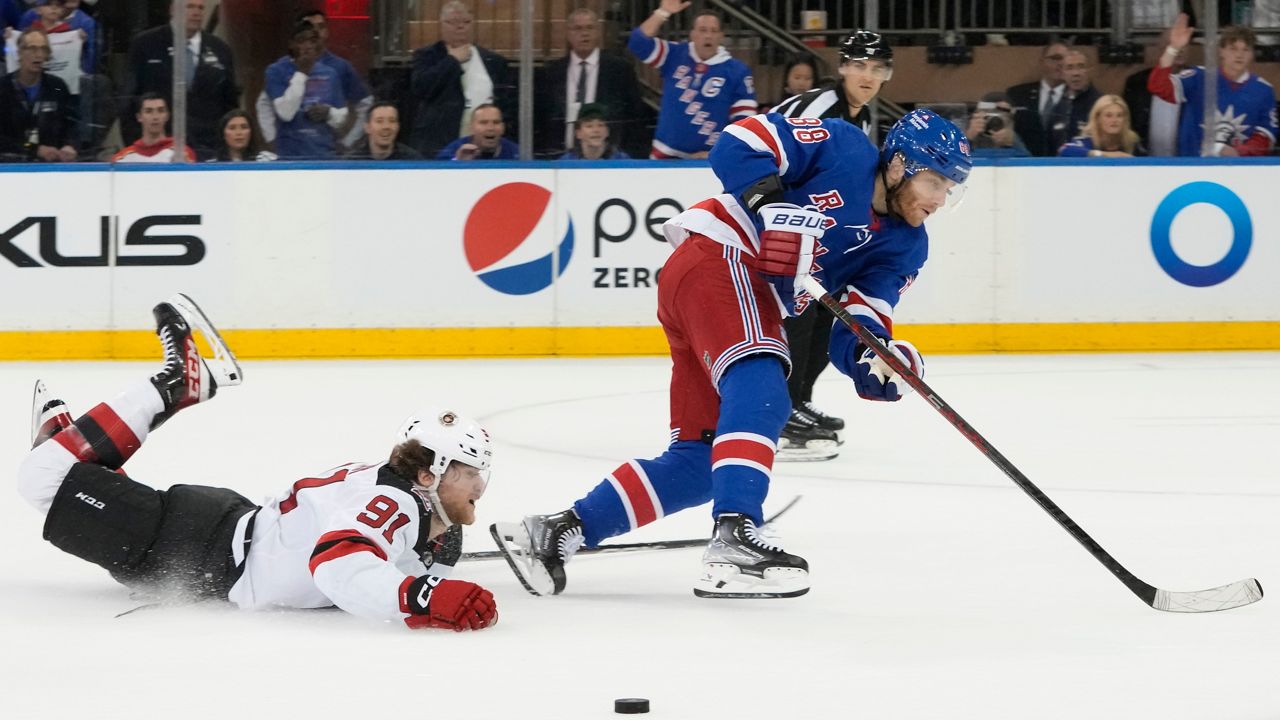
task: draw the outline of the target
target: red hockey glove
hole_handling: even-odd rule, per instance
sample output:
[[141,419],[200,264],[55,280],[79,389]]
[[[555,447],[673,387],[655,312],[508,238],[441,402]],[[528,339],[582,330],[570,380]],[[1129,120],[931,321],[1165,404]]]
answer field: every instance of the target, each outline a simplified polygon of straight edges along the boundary
[[416,578],[402,586],[400,602],[401,610],[409,614],[405,621],[410,628],[445,628],[457,631],[482,629],[497,623],[497,607],[491,592],[471,582],[443,579],[429,575]]
[[[853,378],[858,395],[864,399],[879,401],[896,401],[913,391],[909,384],[869,347],[860,343],[855,348],[854,352],[858,359],[854,369]],[[888,340],[886,344],[890,350],[910,368],[917,376],[922,378],[924,373],[924,362],[918,350],[908,341]]]
[[757,270],[773,285],[790,314],[797,314],[805,304],[800,302],[804,295],[801,279],[812,272],[817,241],[825,232],[826,217],[821,213],[781,202],[763,206],[759,213],[765,226],[761,236],[761,250],[756,262]]

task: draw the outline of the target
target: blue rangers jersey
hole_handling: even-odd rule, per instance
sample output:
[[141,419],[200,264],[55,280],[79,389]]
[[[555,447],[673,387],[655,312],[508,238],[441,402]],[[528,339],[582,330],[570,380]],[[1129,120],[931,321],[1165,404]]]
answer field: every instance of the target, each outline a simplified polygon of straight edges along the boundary
[[677,43],[649,37],[638,28],[631,32],[628,47],[643,62],[659,70],[663,77],[663,94],[651,155],[655,159],[682,158],[710,150],[716,143],[724,127],[734,120],[750,116],[756,112],[757,107],[752,74],[747,64],[735,59],[722,46],[711,59],[702,60],[694,56],[690,43]]
[[[1216,143],[1235,145],[1247,141],[1256,133],[1263,133],[1274,145],[1277,134],[1276,101],[1274,89],[1268,82],[1248,72],[1240,82],[1231,82],[1222,77],[1217,87],[1218,110],[1210,128]],[[1201,65],[1172,75],[1171,79],[1176,99],[1181,105],[1178,140],[1179,156],[1200,156],[1204,129],[1203,107],[1205,71]]]
[[[885,342],[893,337],[893,311],[902,295],[915,280],[928,255],[928,238],[924,226],[913,227],[903,220],[871,213],[866,226],[858,231],[859,243],[836,249],[828,245],[825,237],[819,241],[814,276],[860,323]],[[833,326],[829,347],[830,359],[840,372],[852,377],[859,354],[854,352],[859,340],[848,327],[837,321]]]
[[852,313],[879,337],[892,337],[892,312],[901,291],[910,284],[927,256],[927,236],[922,228],[912,228],[904,222],[875,216],[870,208],[880,153],[861,129],[840,119],[788,118],[775,114],[753,116],[729,126],[709,157],[712,166],[727,192],[698,203],[664,224],[664,234],[675,247],[692,233],[738,248],[753,257],[758,255],[763,224],[758,215],[740,203],[740,193],[771,174],[781,177],[785,202],[816,208],[827,216],[827,228],[817,250],[815,277]]

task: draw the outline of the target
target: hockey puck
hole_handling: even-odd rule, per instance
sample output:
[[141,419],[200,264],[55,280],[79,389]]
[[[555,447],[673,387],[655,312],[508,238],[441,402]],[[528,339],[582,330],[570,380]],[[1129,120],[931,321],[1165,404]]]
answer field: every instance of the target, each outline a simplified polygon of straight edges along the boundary
[[650,709],[649,700],[645,698],[619,698],[614,701],[614,712],[620,714],[635,714],[648,713]]

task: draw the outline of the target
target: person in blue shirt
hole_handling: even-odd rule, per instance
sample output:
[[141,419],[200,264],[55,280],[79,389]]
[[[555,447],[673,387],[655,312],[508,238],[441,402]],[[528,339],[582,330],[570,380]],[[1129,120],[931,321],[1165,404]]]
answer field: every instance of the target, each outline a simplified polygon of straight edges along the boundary
[[603,105],[588,103],[582,106],[574,123],[574,146],[561,155],[559,159],[570,160],[608,160],[629,159],[628,155],[613,144],[610,140],[610,129]]
[[[677,512],[710,502],[714,526],[693,592],[701,598],[791,598],[809,591],[808,562],[760,536],[759,527],[781,430],[792,409],[785,379],[790,363],[781,315],[801,313],[813,300],[803,289],[803,280],[812,273],[865,328],[883,340],[916,374],[924,373],[920,351],[893,334],[892,311],[901,293],[911,284],[928,254],[923,222],[944,205],[970,173],[969,143],[955,125],[926,109],[911,112],[891,129],[879,151],[862,130],[843,120],[756,115],[728,126],[708,158],[725,191],[696,204],[663,225],[665,238],[676,248],[658,275],[658,316],[672,354],[670,444],[660,457],[625,461],[568,509],[549,515],[526,516],[520,523],[496,524],[490,531],[525,588],[535,594],[558,594],[566,588],[565,564],[582,545],[591,546]],[[835,327],[830,344],[831,361],[867,400],[897,401],[910,387],[844,326]]]
[[278,127],[276,141],[278,155],[283,159],[322,159],[335,157],[336,151],[336,132],[346,121],[348,112],[338,73],[329,66],[319,61],[320,54],[318,33],[310,23],[300,22],[295,25],[290,43],[290,53],[266,69],[266,92],[275,112]]
[[319,37],[320,55],[319,62],[328,65],[338,73],[342,93],[349,111],[345,128],[340,129],[339,136],[344,147],[350,148],[364,134],[363,127],[368,117],[368,113],[373,103],[373,99],[365,83],[351,62],[335,54],[329,49],[327,44],[329,37],[328,16],[324,11],[318,9],[304,12],[297,19],[310,23],[317,31]]
[[655,37],[666,20],[688,8],[691,3],[684,0],[662,0],[661,5],[642,23],[632,31],[628,43],[629,50],[644,63],[657,69],[663,77],[663,93],[650,158],[655,159],[704,158],[717,141],[723,129],[734,121],[757,113],[757,104],[752,73],[746,64],[732,57],[721,44],[723,33],[719,16],[714,11],[702,10],[695,15],[687,43],[672,42]]
[[472,113],[470,129],[472,134],[457,139],[444,147],[436,154],[436,159],[465,161],[474,160],[519,160],[519,146],[504,137],[505,125],[501,109],[496,104],[486,103],[476,107]]

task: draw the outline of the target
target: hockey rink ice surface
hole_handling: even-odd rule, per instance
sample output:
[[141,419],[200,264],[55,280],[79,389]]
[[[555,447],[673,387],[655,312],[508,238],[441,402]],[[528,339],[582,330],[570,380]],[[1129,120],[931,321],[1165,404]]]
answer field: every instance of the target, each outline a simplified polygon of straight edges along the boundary
[[[833,462],[777,465],[766,513],[798,494],[804,497],[778,524],[785,547],[810,560],[813,590],[798,600],[700,600],[690,593],[701,553],[696,549],[577,558],[564,596],[537,599],[525,593],[501,561],[462,563],[456,574],[495,591],[501,623],[477,634],[410,630],[329,610],[246,613],[218,601],[120,614],[141,604],[100,570],[41,541],[41,518],[11,491],[0,495],[6,550],[0,557],[0,718],[310,718],[604,719],[619,697],[648,697],[653,719],[796,718],[1063,718],[1263,720],[1280,718],[1280,352],[1196,354],[937,356],[926,358],[933,387],[1101,544],[1139,577],[1166,590],[1197,590],[1255,576],[1272,596],[1246,608],[1194,616],[1156,612],[1138,600],[917,396],[894,405],[858,401],[850,382],[830,370],[817,385],[818,404],[848,421],[842,455]],[[420,403],[438,399],[479,418],[496,440],[493,478],[467,539],[467,550],[491,550],[487,524],[565,508],[625,458],[659,454],[667,438],[666,358],[338,362],[246,361],[246,383],[180,415],[155,434],[128,467],[132,476],[160,487],[179,482],[230,486],[259,502],[309,475],[347,461],[384,459],[397,424]],[[40,376],[79,413],[154,370],[159,363],[0,363],[0,461],[11,477],[27,446],[31,385]],[[625,540],[704,537],[712,524],[706,508],[665,518]]]

